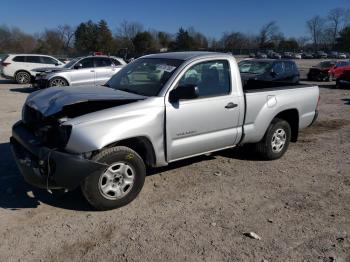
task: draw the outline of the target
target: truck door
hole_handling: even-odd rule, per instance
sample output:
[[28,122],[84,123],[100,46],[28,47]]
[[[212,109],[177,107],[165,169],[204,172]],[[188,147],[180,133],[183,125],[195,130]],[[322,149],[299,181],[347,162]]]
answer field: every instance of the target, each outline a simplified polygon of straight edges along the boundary
[[199,97],[193,99],[181,100],[174,102],[166,101],[166,129],[167,159],[169,162],[194,155],[216,150],[231,146],[235,144],[237,133],[239,113],[238,103],[238,97],[232,94],[230,70],[229,62],[226,60],[211,60],[194,64],[187,70],[182,75],[179,81],[175,84],[175,88],[182,86],[196,85],[199,90]]

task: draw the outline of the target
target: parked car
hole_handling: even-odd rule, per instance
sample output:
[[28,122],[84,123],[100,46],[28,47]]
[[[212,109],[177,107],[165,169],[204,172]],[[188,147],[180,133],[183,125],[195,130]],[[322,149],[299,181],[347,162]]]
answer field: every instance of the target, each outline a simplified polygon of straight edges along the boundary
[[302,54],[302,58],[305,59],[313,59],[314,57],[315,56],[311,53],[309,52],[305,52],[303,53]]
[[247,60],[239,62],[239,69],[241,76],[242,81],[244,85],[247,85],[250,80],[268,81],[275,82],[282,82],[286,83],[295,84],[299,82],[300,75],[296,65],[294,61],[288,60],[278,60],[264,59],[266,60],[258,59],[254,59],[252,60]]
[[117,74],[112,77],[104,87],[49,88],[29,95],[24,105],[22,119],[12,127],[11,144],[17,164],[26,181],[36,186],[51,190],[64,189],[72,190],[80,186],[85,197],[95,208],[103,210],[116,208],[127,204],[136,198],[143,186],[146,175],[146,167],[159,167],[183,159],[244,144],[255,144],[257,151],[263,159],[270,160],[281,158],[288,148],[289,143],[297,141],[299,130],[309,126],[316,120],[319,97],[319,90],[317,86],[309,85],[265,87],[257,86],[258,91],[243,91],[236,60],[232,55],[206,52],[181,52],[179,53],[162,53],[142,57],[127,65]]
[[336,83],[336,87],[342,88],[345,87],[350,87],[350,70],[346,70],[337,78]]
[[321,62],[317,65],[310,68],[308,73],[307,75],[307,79],[310,81],[329,81],[330,79],[329,70],[338,62],[334,61],[324,61],[322,62]]
[[294,59],[302,59],[302,54],[300,53],[294,53],[293,56]]
[[93,85],[100,85],[106,82],[126,64],[123,59],[117,57],[101,56],[88,56],[74,59],[60,68],[38,68],[32,71],[37,72],[33,86],[37,88],[43,88],[55,86],[70,86]]
[[337,59],[339,58],[338,52],[334,51],[332,51],[328,53],[328,58],[332,58]]
[[330,78],[333,80],[335,80],[342,75],[345,70],[350,70],[350,62],[348,61],[338,61],[329,71]]
[[60,68],[65,64],[53,57],[45,55],[27,54],[8,54],[0,64],[0,69],[1,73],[4,78],[12,79],[16,80],[17,83],[22,84],[29,84],[34,78],[36,73],[32,70],[43,66],[53,68]]
[[317,51],[314,56],[314,58],[322,59],[326,59],[328,57],[327,53],[326,53],[322,51]]
[[347,57],[345,53],[338,53],[338,58],[341,59],[346,59]]
[[256,58],[262,59],[266,59],[267,58],[267,54],[266,54],[262,52],[257,52],[256,54]]
[[283,58],[290,59],[294,58],[293,57],[293,53],[291,52],[284,52],[283,54]]
[[275,59],[281,59],[282,58],[281,54],[280,54],[276,52],[272,52],[274,51],[270,52],[267,54],[268,58]]

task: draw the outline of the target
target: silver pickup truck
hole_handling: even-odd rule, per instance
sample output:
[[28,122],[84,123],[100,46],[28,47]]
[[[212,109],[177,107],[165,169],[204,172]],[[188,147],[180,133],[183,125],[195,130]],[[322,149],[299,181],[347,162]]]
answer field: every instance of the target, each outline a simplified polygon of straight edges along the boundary
[[85,197],[96,208],[102,210],[111,209],[125,205],[135,198],[143,186],[146,174],[146,167],[159,167],[175,161],[244,144],[255,144],[254,151],[266,160],[279,159],[286,151],[290,141],[297,142],[298,131],[309,126],[317,119],[317,109],[319,98],[319,90],[317,86],[307,85],[294,85],[290,86],[254,81],[249,83],[249,88],[242,87],[241,78],[235,58],[228,54],[204,52],[180,52],[149,55],[142,57],[127,65],[107,82],[105,86],[95,87],[79,87],[69,88],[55,87],[32,93],[27,99],[23,109],[22,120],[14,124],[11,140],[12,149],[18,166],[26,181],[36,186],[50,190],[72,190],[80,186]]

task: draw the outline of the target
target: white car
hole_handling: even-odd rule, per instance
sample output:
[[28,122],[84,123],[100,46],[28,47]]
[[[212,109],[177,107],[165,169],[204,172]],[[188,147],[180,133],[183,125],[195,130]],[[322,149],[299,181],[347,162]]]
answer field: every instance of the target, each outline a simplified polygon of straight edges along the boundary
[[293,56],[294,59],[302,59],[302,54],[298,53],[294,53]]
[[32,71],[32,70],[39,67],[60,67],[65,64],[57,59],[50,56],[45,55],[29,54],[10,54],[5,56],[0,65],[0,69],[1,75],[5,78],[11,79],[15,79],[17,83],[22,84],[27,84],[31,82],[34,78],[37,73]]

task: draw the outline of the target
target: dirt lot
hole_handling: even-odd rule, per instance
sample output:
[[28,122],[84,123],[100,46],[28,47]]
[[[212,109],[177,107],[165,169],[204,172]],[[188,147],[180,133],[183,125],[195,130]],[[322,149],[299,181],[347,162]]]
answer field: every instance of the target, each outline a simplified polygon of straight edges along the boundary
[[[10,154],[9,141],[11,125],[20,118],[21,107],[31,88],[17,85],[5,80],[0,81],[0,261],[185,261],[281,261],[350,261],[350,90],[335,90],[327,86],[321,88],[320,118],[316,124],[302,132],[298,143],[291,145],[289,150],[282,159],[270,162],[259,161],[249,151],[242,149],[227,150],[213,155],[200,157],[156,170],[147,177],[145,185],[139,197],[129,205],[117,210],[105,212],[95,212],[87,204],[78,190],[58,199],[43,191],[35,189],[25,183],[17,170]],[[251,239],[243,234],[247,232],[256,232],[262,240]],[[307,68],[312,61],[299,61],[301,67]]]

